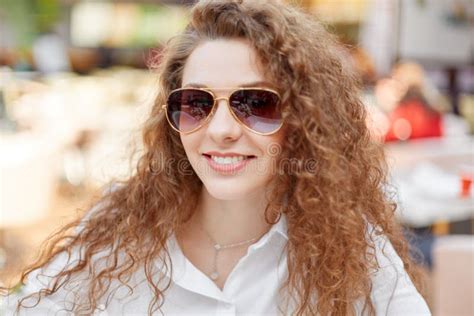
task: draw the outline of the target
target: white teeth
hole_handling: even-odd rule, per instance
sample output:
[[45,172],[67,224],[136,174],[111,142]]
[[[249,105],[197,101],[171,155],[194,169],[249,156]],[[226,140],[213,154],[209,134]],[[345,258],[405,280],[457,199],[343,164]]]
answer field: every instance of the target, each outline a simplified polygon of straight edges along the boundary
[[223,157],[211,156],[211,159],[215,162],[219,164],[235,164],[247,158],[244,156],[227,157]]

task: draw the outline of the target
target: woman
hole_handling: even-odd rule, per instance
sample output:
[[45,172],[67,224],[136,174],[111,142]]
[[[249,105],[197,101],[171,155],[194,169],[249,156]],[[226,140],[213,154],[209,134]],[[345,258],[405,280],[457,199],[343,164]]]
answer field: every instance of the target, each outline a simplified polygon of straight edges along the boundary
[[297,10],[275,1],[212,1],[199,1],[193,9],[191,20],[185,31],[170,42],[160,57],[158,95],[143,133],[145,148],[135,175],[109,192],[85,218],[64,228],[50,244],[39,261],[25,273],[25,287],[19,296],[25,298],[20,304],[20,312],[48,311],[53,313],[66,310],[87,314],[103,311],[109,314],[222,315],[227,314],[282,315],[430,314],[425,303],[412,282],[418,283],[419,275],[407,253],[407,245],[393,217],[395,205],[386,198],[382,151],[379,145],[372,143],[365,122],[365,112],[358,98],[354,81],[335,54],[337,44],[318,22]]

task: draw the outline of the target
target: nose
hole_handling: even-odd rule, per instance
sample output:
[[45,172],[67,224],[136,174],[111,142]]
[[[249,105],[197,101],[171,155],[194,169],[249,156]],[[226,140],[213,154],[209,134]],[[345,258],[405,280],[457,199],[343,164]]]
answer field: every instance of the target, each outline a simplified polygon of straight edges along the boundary
[[207,127],[207,134],[217,143],[228,142],[233,141],[239,138],[242,134],[242,128],[233,116],[230,108],[228,105],[228,99],[224,98],[217,98],[216,101],[217,102],[215,111]]

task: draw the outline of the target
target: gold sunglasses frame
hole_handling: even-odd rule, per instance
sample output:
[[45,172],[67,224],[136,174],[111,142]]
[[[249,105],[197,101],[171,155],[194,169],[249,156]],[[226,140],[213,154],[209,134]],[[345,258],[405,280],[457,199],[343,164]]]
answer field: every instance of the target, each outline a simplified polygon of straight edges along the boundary
[[[254,130],[249,127],[242,122],[237,116],[232,109],[230,105],[230,96],[238,91],[247,90],[258,90],[271,92],[277,95],[281,104],[281,97],[279,93],[273,89],[257,87],[249,87],[227,88],[206,88],[188,87],[171,90],[168,96],[175,92],[183,90],[193,90],[204,91],[211,94],[214,100],[211,112],[209,114],[197,127],[189,131],[185,132],[181,131],[174,127],[170,120],[168,116],[167,108],[167,104],[163,105],[161,109],[165,111],[165,115],[168,122],[172,129],[184,135],[192,133],[196,131],[206,124],[212,118],[215,113],[217,107],[216,106],[219,100],[227,100],[226,104],[234,119],[245,128],[250,131],[259,135],[265,136],[274,134],[280,130],[283,125],[283,120],[277,129],[271,132],[267,133],[262,133]],[[217,97],[213,91],[230,91],[229,96],[227,97]]]

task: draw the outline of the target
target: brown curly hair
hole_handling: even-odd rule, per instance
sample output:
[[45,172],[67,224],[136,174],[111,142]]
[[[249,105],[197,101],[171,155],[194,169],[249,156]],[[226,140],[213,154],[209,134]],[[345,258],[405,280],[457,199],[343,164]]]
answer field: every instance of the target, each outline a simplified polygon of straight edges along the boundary
[[[421,274],[409,255],[408,246],[401,229],[394,219],[396,205],[388,193],[387,168],[381,144],[372,141],[366,125],[366,112],[358,96],[359,86],[351,71],[342,66],[339,44],[315,18],[279,1],[210,0],[197,3],[192,10],[191,20],[183,33],[173,38],[155,60],[159,75],[158,95],[143,130],[144,151],[133,176],[103,196],[93,212],[64,227],[50,240],[37,261],[22,274],[22,282],[34,270],[49,264],[60,254],[80,253],[80,260],[58,272],[50,286],[25,298],[18,307],[27,299],[41,299],[56,292],[76,275],[86,273],[88,281],[83,284],[87,294],[75,304],[73,311],[91,313],[108,292],[114,279],[126,286],[135,270],[143,269],[154,296],[148,307],[149,314],[159,310],[166,297],[167,286],[159,288],[154,263],[163,251],[166,255],[165,268],[172,269],[165,241],[190,218],[194,210],[202,184],[190,165],[181,163],[187,159],[178,134],[171,130],[161,109],[170,91],[180,87],[183,68],[188,57],[196,46],[204,41],[223,38],[245,38],[256,51],[267,78],[272,78],[282,97],[284,125],[288,132],[279,158],[297,162],[290,172],[275,172],[275,185],[265,213],[267,220],[282,209],[288,221],[288,278],[283,286],[299,304],[294,314],[355,315],[354,303],[361,298],[370,314],[374,314],[371,292],[370,270],[377,269],[373,239],[367,237],[367,222],[387,237],[402,260],[405,268],[415,285],[420,289]],[[316,171],[301,166],[311,158],[317,161]],[[284,208],[281,196],[287,196]]]

